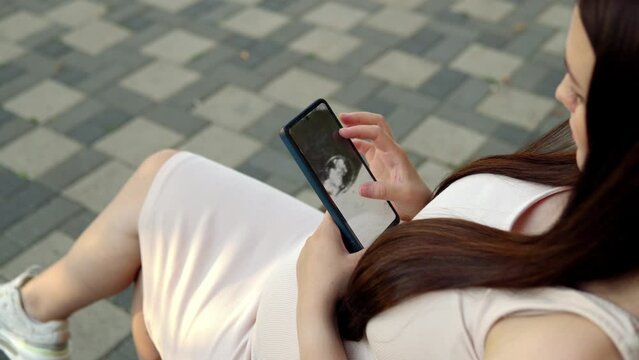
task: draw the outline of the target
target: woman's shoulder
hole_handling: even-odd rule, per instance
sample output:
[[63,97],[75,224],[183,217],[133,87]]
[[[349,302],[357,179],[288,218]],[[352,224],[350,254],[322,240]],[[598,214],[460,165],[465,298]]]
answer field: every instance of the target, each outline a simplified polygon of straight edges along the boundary
[[610,337],[597,325],[588,319],[573,313],[561,312],[539,315],[506,317],[494,324],[486,338],[484,356],[485,360],[518,359],[540,359],[559,360],[580,359],[584,360],[607,359],[623,359]]

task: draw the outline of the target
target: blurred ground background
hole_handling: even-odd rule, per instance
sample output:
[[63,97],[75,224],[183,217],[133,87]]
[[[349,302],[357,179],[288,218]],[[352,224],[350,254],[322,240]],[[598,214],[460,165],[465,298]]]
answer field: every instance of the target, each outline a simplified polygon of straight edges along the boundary
[[[336,111],[366,110],[383,114],[427,182],[433,186],[456,166],[480,156],[512,151],[568,116],[553,99],[554,89],[564,74],[563,49],[573,2],[561,0],[147,0],[70,1],[66,0],[0,0],[0,278],[10,279],[31,263],[49,264],[62,255],[148,154],[167,146],[197,152],[264,181],[317,207],[319,203],[276,135],[280,127],[317,97],[325,97]],[[89,307],[73,317],[74,359],[135,359],[129,327],[130,290]]]

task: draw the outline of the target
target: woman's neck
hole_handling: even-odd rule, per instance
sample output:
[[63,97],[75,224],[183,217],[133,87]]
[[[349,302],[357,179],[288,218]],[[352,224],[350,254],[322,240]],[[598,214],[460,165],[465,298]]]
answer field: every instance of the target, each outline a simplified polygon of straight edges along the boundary
[[615,304],[629,312],[639,319],[639,272],[633,274],[610,280],[604,280],[594,281],[583,284],[582,289],[594,294]]

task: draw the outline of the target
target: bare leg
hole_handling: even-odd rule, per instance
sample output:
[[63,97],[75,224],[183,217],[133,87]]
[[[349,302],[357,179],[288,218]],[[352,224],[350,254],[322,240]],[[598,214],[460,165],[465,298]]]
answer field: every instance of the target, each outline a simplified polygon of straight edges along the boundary
[[160,359],[160,355],[150,337],[144,321],[144,315],[142,307],[143,297],[142,289],[143,287],[143,283],[142,274],[140,273],[136,282],[131,308],[131,327],[132,335],[138,358],[142,360],[156,360]]
[[141,264],[137,224],[141,209],[148,190],[158,170],[177,151],[168,149],[155,153],[143,162],[115,197],[79,237],[69,252],[50,267],[30,281],[21,290],[23,304],[26,312],[33,318],[40,321],[68,318],[72,313],[96,301],[113,295],[123,290],[133,282]]

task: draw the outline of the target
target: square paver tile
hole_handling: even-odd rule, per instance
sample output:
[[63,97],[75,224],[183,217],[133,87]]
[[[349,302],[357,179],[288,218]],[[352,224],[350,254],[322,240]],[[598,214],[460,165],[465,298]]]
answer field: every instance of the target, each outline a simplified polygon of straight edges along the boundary
[[314,208],[319,209],[323,207],[323,205],[317,194],[311,189],[307,188],[306,188],[296,194],[295,197],[310,206]]
[[7,63],[19,57],[24,54],[24,50],[18,46],[17,46],[10,42],[0,39],[0,65]]
[[451,68],[477,77],[500,81],[509,76],[523,64],[523,60],[520,58],[501,51],[486,47],[481,45],[473,44],[457,57],[451,64]]
[[[103,356],[130,333],[130,315],[107,301],[103,300],[77,312],[70,319],[70,326],[73,339],[71,346],[71,358],[78,359],[97,360]],[[58,232],[54,232],[4,266],[0,272],[2,276],[8,279],[12,279],[32,264],[37,264],[45,268],[51,265],[70,250],[74,242],[70,237]]]
[[348,35],[344,33],[318,27],[297,39],[290,44],[290,48],[301,53],[311,55],[327,62],[337,62],[360,45],[362,41],[356,37]]
[[500,0],[462,0],[453,5],[451,10],[456,13],[464,14],[481,20],[492,22],[498,22],[508,15],[508,14],[516,8],[511,2]]
[[543,45],[542,49],[546,52],[559,56],[564,57],[567,38],[567,33],[563,31],[559,31]]
[[421,177],[424,180],[431,190],[433,190],[449,175],[453,172],[453,169],[450,167],[440,163],[435,160],[427,160],[417,168],[418,173]]
[[34,178],[44,173],[57,165],[78,151],[82,148],[80,144],[44,127],[38,127],[33,130],[20,137],[0,150],[0,163],[11,169],[16,173],[25,175],[29,178]]
[[108,205],[128,179],[134,172],[133,168],[124,165],[119,162],[113,160],[106,163],[84,177],[72,184],[63,191],[64,195],[85,206],[96,213],[100,212]]
[[53,118],[77,104],[84,99],[84,95],[80,92],[61,83],[47,79],[37,85],[10,99],[5,103],[4,107],[13,112],[28,120],[35,120],[39,122],[45,122]]
[[189,6],[198,2],[198,0],[140,0],[143,2],[150,5],[155,6],[159,8],[168,12],[175,13]]
[[228,130],[216,125],[212,125],[207,128],[196,135],[188,142],[181,147],[181,149],[200,154],[208,158],[230,167],[236,167],[243,163],[259,150],[262,145],[257,141],[236,132]]
[[488,96],[478,105],[477,110],[480,113],[529,130],[534,130],[552,110],[555,106],[556,102],[548,98],[539,96],[529,92],[510,87],[502,87],[496,92]]
[[99,3],[88,1],[72,1],[63,4],[60,6],[53,9],[46,14],[47,18],[55,22],[71,27],[76,27],[100,18],[106,13],[107,9],[105,5]]
[[328,97],[338,90],[341,86],[338,82],[320,76],[308,71],[296,68],[292,68],[266,85],[261,93],[263,96],[274,99],[283,104],[288,105],[295,109],[302,109],[318,98]]
[[351,29],[368,16],[367,12],[362,10],[345,4],[330,1],[323,3],[303,16],[303,20],[309,23],[342,31],[346,31]]
[[103,137],[99,142],[94,145],[95,148],[107,154],[115,157],[135,167],[137,167],[143,160],[154,152],[165,148],[169,148],[174,146],[184,138],[181,134],[175,132],[163,126],[157,124],[144,118],[136,118],[113,132]]
[[421,124],[409,135],[405,139],[402,143],[405,148],[427,158],[434,158],[445,164],[449,164],[455,166],[461,164],[470,156],[486,141],[487,137],[475,131],[435,116],[430,116],[426,121]]
[[383,4],[387,6],[397,7],[402,8],[408,9],[412,9],[416,8],[420,6],[426,2],[426,0],[372,0],[373,2]]
[[63,42],[76,49],[91,55],[96,55],[129,37],[129,32],[127,29],[115,24],[101,20],[96,20],[88,23],[63,36]]
[[163,61],[157,61],[148,65],[127,77],[120,82],[120,85],[126,88],[156,101],[163,101],[188,85],[198,80],[200,76],[197,72]]
[[197,115],[212,121],[217,124],[235,130],[243,130],[252,124],[276,105],[272,102],[266,100],[254,93],[231,84],[229,84],[222,89],[200,103],[194,109],[193,114]]
[[405,86],[412,89],[416,89],[433,75],[440,69],[440,65],[405,52],[392,50],[364,68],[364,73],[377,78],[388,81],[390,83]]
[[428,19],[424,16],[412,11],[389,7],[386,7],[367,19],[364,23],[369,27],[403,37],[408,37],[413,35],[425,25],[427,24]]
[[48,22],[40,17],[25,11],[20,11],[3,19],[0,23],[0,37],[9,40],[17,42],[29,36],[37,33],[45,29],[49,26]]
[[271,33],[280,28],[289,22],[289,18],[278,13],[258,8],[253,8],[251,7],[241,11],[241,12],[222,22],[222,27],[246,36],[254,38],[263,38],[267,36]]
[[561,29],[566,31],[569,27],[571,21],[573,10],[571,6],[560,4],[554,4],[545,11],[537,18],[537,22],[555,28]]
[[142,53],[165,60],[179,64],[187,63],[192,59],[205,52],[214,48],[215,42],[201,36],[179,29],[172,31],[152,42],[142,48]]

